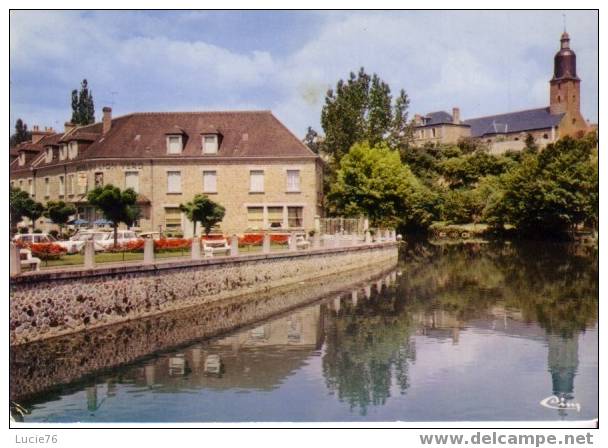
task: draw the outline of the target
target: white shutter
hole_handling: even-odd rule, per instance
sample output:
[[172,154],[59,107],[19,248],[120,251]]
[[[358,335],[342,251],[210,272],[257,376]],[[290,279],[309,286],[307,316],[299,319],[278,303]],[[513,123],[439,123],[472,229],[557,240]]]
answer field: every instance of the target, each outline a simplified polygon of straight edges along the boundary
[[167,171],[167,178],[168,184],[167,189],[168,193],[181,193],[181,172],[177,171]]
[[125,172],[125,188],[132,188],[137,194],[139,191],[139,173],[137,172]]
[[290,192],[296,192],[300,191],[300,171],[298,170],[287,170],[287,191]]
[[170,154],[177,154],[181,153],[182,149],[182,141],[181,136],[169,136],[167,139],[168,147],[168,151],[166,151]]
[[218,147],[218,143],[217,136],[215,135],[206,135],[208,136],[203,136],[203,152],[206,154],[212,154],[217,153]]
[[264,171],[250,171],[250,192],[264,192]]
[[208,193],[217,193],[217,175],[216,171],[203,171],[203,192]]

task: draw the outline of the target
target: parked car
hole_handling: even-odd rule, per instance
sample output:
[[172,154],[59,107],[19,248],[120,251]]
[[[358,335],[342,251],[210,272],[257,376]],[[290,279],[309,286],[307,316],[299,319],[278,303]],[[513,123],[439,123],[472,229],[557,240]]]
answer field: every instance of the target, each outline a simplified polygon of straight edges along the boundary
[[52,243],[56,242],[55,238],[48,234],[44,233],[26,233],[24,234],[18,234],[14,236],[13,240],[15,243],[19,243],[25,245],[43,243]]
[[[118,230],[117,235],[117,242],[119,245],[131,242],[140,240],[134,232],[130,230]],[[96,244],[102,247],[102,250],[104,250],[112,248],[114,244],[114,232],[108,232],[104,234],[104,238],[99,240]]]
[[163,237],[160,232],[141,232],[143,233],[139,233],[138,237],[142,239],[148,239],[159,240],[163,238]]
[[95,251],[101,251],[105,249],[102,245],[99,244],[99,241],[105,240],[110,232],[104,231],[80,230],[67,241],[58,241],[57,243],[66,249],[68,254],[83,252],[86,241],[93,240]]

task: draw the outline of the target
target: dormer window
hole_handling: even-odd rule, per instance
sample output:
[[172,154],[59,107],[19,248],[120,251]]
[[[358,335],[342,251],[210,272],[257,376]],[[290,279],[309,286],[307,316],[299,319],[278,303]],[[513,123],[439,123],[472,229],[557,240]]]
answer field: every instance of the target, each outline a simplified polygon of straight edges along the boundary
[[68,144],[68,155],[69,159],[73,159],[77,157],[78,153],[78,143],[75,141],[73,141]]
[[22,166],[24,165],[26,160],[25,153],[23,152],[22,151],[19,155],[18,163],[21,167]]
[[167,138],[167,154],[181,154],[182,150],[182,136],[180,135],[168,135]]
[[212,135],[203,135],[203,143],[202,141],[203,149],[203,154],[216,154],[218,151],[218,136],[214,134]]
[[59,152],[59,160],[65,160],[67,157],[67,151],[68,153],[67,145],[63,144],[64,145],[61,145]]
[[46,150],[45,157],[45,162],[48,163],[52,162],[53,158],[53,151],[52,147],[48,147]]

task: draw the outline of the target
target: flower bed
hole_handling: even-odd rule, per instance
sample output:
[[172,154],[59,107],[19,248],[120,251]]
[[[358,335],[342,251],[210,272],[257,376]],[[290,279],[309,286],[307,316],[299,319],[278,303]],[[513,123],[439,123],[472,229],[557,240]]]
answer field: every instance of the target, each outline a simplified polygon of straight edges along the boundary
[[174,238],[176,239],[162,239],[154,241],[154,245],[155,251],[168,251],[179,250],[190,249],[192,244],[192,239]]
[[[262,245],[263,241],[263,234],[259,233],[249,233],[239,237],[239,246],[247,246]],[[270,234],[270,240],[272,244],[277,244],[282,245],[288,243],[289,235],[283,234]]]
[[107,248],[106,252],[139,252],[143,251],[144,247],[144,239],[138,239],[138,240],[126,242],[127,243],[120,243],[115,246],[111,246]]
[[66,249],[59,245],[54,243],[33,243],[26,246],[32,251],[32,256],[37,257],[43,260],[49,260],[58,259],[67,253]]

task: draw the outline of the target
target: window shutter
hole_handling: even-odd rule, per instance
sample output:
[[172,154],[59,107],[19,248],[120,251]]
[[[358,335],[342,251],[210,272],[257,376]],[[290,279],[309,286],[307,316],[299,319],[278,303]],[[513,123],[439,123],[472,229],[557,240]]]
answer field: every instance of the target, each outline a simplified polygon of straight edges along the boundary
[[181,172],[177,171],[168,171],[167,174],[167,178],[168,184],[167,189],[168,193],[181,193]]
[[217,193],[217,175],[216,171],[203,171],[203,192],[212,193]]
[[139,173],[137,172],[125,172],[125,188],[132,188],[137,194],[139,191]]
[[264,192],[264,171],[250,171],[250,192]]
[[300,191],[300,171],[298,170],[288,170],[287,173],[287,191],[291,192],[295,192]]

